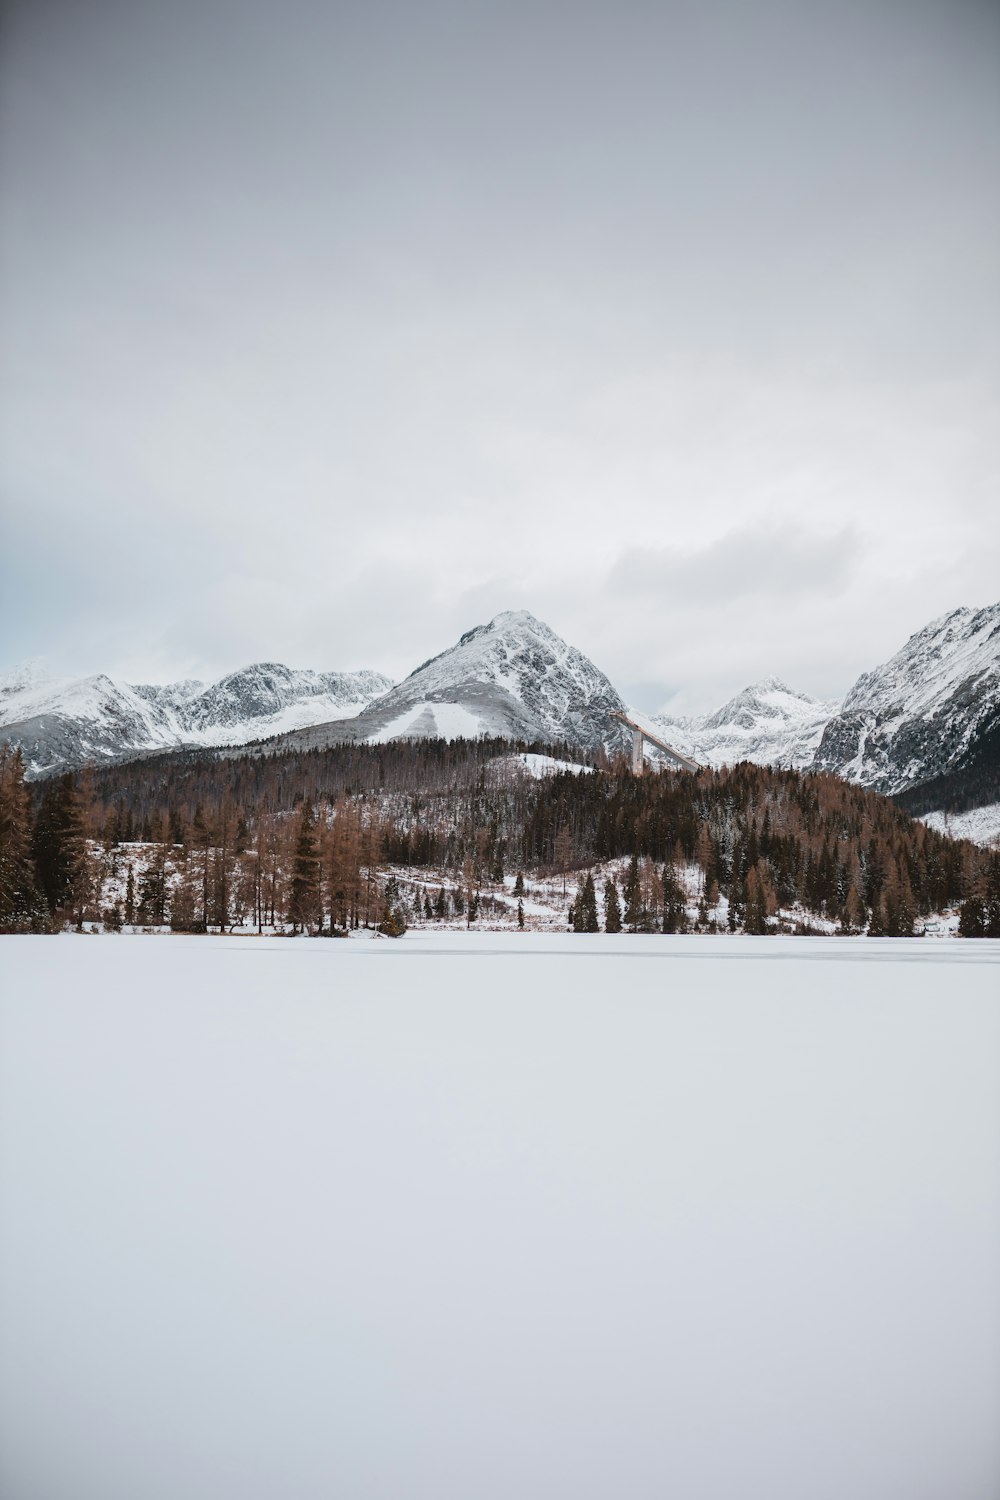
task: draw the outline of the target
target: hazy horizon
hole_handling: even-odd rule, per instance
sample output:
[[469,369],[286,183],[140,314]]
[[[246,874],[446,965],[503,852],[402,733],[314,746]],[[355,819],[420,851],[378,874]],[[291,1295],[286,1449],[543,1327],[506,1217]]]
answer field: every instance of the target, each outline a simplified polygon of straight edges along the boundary
[[[120,682],[126,680],[133,684],[151,683],[167,685],[194,680],[206,687],[223,678],[255,665],[264,664],[280,665],[297,670],[325,672],[351,672],[365,670],[383,671],[378,663],[354,663],[342,664],[334,663],[318,667],[305,667],[295,662],[280,662],[272,657],[253,662],[242,662],[225,669],[213,677],[185,677],[177,678],[144,676],[138,675],[128,679],[119,678]],[[734,689],[725,700],[720,700],[700,710],[689,711],[669,703],[634,702],[633,706],[647,713],[658,713],[664,711],[675,712],[681,716],[697,717],[700,712],[710,712],[721,707],[743,689],[774,679],[780,680],[783,686],[797,693],[804,693],[822,702],[841,703],[853,684],[854,678],[843,690],[824,699],[812,693],[801,684],[786,681],[776,673],[761,672],[754,679],[749,679]],[[61,673],[53,669],[53,664],[43,657],[28,657],[1,670],[0,676],[22,669],[42,678],[56,680],[64,677],[72,681],[75,674]],[[391,677],[394,683],[401,682],[418,670],[426,663],[426,659],[415,664],[397,678],[387,671],[384,675]],[[77,674],[82,677],[112,674],[102,673],[99,669],[93,673]],[[683,687],[678,695],[682,700],[685,692]],[[445,650],[457,643],[457,637],[455,642],[449,642]],[[970,606],[976,610],[990,606]],[[492,622],[480,621],[475,624],[484,625]],[[869,667],[880,664],[872,662]],[[618,687],[612,678],[612,685]],[[552,624],[548,621],[543,621],[548,625]],[[576,643],[569,641],[571,646]],[[470,624],[469,629],[475,628]],[[595,665],[600,666],[599,660]]]

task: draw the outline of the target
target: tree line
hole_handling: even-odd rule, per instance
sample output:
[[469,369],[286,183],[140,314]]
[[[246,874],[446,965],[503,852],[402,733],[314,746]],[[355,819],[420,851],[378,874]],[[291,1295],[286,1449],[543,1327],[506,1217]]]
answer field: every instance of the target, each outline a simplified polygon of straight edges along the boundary
[[[94,919],[100,871],[115,868],[125,846],[142,844],[143,856],[113,909],[96,911],[96,920],[201,931],[241,924],[335,933],[363,925],[399,928],[411,919],[478,919],[507,873],[524,872],[563,876],[568,923],[577,930],[684,931],[690,922],[681,875],[693,866],[698,871],[699,897],[695,926],[708,927],[717,908],[731,931],[765,932],[779,910],[797,907],[836,924],[839,931],[906,936],[930,913],[960,905],[963,935],[1000,935],[1000,855],[944,836],[913,820],[892,801],[827,774],[778,771],[750,764],[693,774],[663,770],[636,778],[624,761],[591,756],[591,769],[531,779],[517,765],[524,746],[503,740],[427,741],[233,756],[196,752],[93,768],[28,784],[20,751],[0,746],[0,929],[41,932]],[[592,869],[622,858],[630,863],[620,891],[613,879],[598,893]],[[387,876],[388,865],[414,873],[409,889]],[[537,747],[545,753],[585,760],[573,746]],[[419,872],[445,875],[432,890]]]

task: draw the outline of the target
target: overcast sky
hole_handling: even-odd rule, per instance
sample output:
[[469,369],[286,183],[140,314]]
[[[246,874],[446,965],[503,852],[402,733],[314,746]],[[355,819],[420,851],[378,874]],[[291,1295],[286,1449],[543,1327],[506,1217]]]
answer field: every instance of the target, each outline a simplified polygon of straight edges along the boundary
[[500,609],[528,608],[589,654],[641,707],[698,711],[772,672],[819,696],[835,696],[936,614],[1000,597],[1000,10],[986,0],[681,3],[331,3],[327,0],[24,0],[4,5],[0,57],[0,487],[3,515],[1,668],[40,655],[55,670],[154,679],[216,675],[258,658],[322,668],[376,666],[397,677]]

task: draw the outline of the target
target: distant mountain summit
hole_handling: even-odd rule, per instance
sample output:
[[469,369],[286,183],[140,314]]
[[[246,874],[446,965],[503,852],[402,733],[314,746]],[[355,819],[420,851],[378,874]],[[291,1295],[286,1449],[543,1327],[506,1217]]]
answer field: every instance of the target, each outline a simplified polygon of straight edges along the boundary
[[463,634],[456,644],[426,662],[350,722],[320,726],[295,737],[295,743],[314,744],[333,736],[380,741],[399,738],[500,736],[528,740],[566,740],[586,748],[620,748],[624,743],[624,731],[613,715],[624,708],[623,701],[607,677],[579,650],[567,644],[555,631],[527,611],[507,611]]
[[774,676],[745,688],[715,712],[700,718],[676,718],[661,713],[649,721],[671,742],[701,763],[717,767],[745,760],[785,767],[804,768],[810,765],[826,724],[839,705],[823,702],[793,690]]
[[982,609],[958,608],[915,633],[889,661],[859,677],[836,714],[825,727],[813,765],[883,792],[896,793],[958,769],[974,752],[980,738],[995,729],[1000,712],[1000,607],[1000,603]]
[[21,745],[33,776],[95,760],[117,759],[155,751],[191,747],[242,744],[323,719],[355,714],[391,685],[391,679],[373,671],[320,673],[294,670],[278,664],[260,662],[209,685],[190,680],[166,685],[128,685],[102,675],[73,679],[48,677],[33,663],[0,677],[0,736]]
[[[35,662],[0,677],[0,736],[22,745],[33,776],[80,764],[179,748],[239,746],[260,740],[275,748],[304,748],[344,741],[493,736],[530,741],[566,741],[589,750],[626,748],[630,734],[614,716],[626,707],[607,675],[549,626],[524,610],[504,612],[467,632],[396,685],[379,672],[301,672],[278,663],[255,663],[208,685],[190,680],[165,685],[125,684],[104,676],[55,680]],[[715,712],[698,719],[631,713],[683,754],[714,768],[744,760],[784,767],[833,771],[847,779],[902,797],[914,812],[969,809],[1000,801],[1000,603],[983,609],[960,608],[920,630],[886,663],[859,677],[842,705],[818,701],[772,677],[746,687]]]

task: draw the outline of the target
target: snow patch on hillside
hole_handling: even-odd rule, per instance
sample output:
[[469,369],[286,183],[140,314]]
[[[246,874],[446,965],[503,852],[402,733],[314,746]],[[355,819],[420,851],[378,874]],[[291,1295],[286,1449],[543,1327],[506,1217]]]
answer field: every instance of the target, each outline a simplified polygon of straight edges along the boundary
[[936,811],[922,816],[920,820],[933,829],[955,839],[966,839],[985,847],[1000,847],[1000,802],[951,815],[941,811]]

